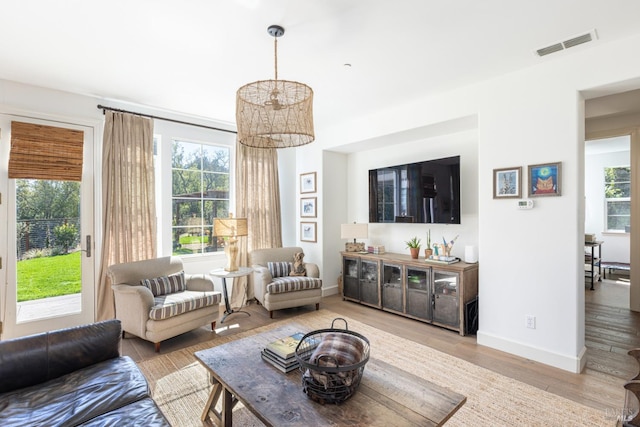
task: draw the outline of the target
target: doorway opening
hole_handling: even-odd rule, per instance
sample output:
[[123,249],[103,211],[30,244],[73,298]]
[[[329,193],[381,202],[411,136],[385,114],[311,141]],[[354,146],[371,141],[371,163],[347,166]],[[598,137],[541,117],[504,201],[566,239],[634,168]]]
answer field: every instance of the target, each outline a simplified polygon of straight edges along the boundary
[[17,254],[16,271],[17,323],[81,312],[81,262],[80,239],[80,182],[28,179],[16,179],[16,244]]
[[606,266],[619,265],[630,265],[631,186],[631,166],[630,147],[631,139],[629,134],[617,137],[589,140],[585,142],[585,233],[592,236],[599,244],[599,254],[592,272],[590,263],[585,266],[585,280],[589,283],[592,277],[596,286],[586,294],[586,301],[622,308],[629,308],[629,270],[613,269]]

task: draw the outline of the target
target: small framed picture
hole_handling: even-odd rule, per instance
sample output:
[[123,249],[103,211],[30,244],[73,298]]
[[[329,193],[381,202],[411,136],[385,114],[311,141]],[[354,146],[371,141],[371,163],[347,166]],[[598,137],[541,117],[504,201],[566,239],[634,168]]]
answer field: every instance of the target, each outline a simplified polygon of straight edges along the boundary
[[493,199],[514,198],[521,198],[521,183],[522,167],[514,167],[510,168],[493,169]]
[[528,165],[529,185],[528,196],[531,197],[554,196],[561,196],[561,162],[556,163],[549,163],[533,165]]
[[305,173],[300,175],[300,193],[316,193],[316,172],[311,172],[309,173]]
[[300,240],[308,242],[317,242],[317,233],[316,222],[300,222]]
[[317,198],[315,197],[300,198],[300,216],[302,217],[317,218],[317,210],[316,208]]

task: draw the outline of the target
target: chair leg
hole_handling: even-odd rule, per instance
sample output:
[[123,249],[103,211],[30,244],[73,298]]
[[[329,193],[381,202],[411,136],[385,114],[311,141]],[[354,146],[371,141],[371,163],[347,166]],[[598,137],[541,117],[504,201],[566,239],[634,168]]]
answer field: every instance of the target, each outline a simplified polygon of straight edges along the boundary
[[122,334],[122,339],[126,338],[125,337],[125,332],[123,329]]
[[212,331],[214,331],[216,326],[216,321],[214,321],[211,323],[211,327]]
[[155,345],[155,352],[158,353],[159,353],[160,349],[160,342],[156,342]]
[[273,311],[269,311],[269,315],[272,320],[273,317]]
[[319,303],[316,303],[315,308],[317,312],[319,309]]

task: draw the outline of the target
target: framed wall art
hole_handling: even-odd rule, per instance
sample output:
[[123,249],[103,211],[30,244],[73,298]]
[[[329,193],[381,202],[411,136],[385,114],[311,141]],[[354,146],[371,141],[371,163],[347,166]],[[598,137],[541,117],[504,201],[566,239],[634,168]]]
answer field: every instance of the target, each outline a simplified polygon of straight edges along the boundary
[[316,193],[316,172],[311,172],[309,173],[300,174],[300,193]]
[[555,163],[549,163],[533,165],[528,166],[529,187],[528,194],[529,197],[553,196],[561,196],[561,162],[557,162]]
[[493,199],[514,198],[520,198],[522,185],[521,183],[522,167],[510,167],[512,168],[493,169]]
[[316,206],[317,202],[317,197],[306,197],[300,199],[300,217],[317,218],[317,210]]
[[300,222],[300,240],[307,242],[317,242],[317,227],[316,229],[317,223],[315,222]]

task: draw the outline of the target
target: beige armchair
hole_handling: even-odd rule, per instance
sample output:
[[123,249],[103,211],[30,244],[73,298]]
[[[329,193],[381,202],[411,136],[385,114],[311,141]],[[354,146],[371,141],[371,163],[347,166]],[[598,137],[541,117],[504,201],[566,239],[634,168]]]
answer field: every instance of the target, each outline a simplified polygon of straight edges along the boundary
[[317,311],[322,295],[322,281],[319,277],[319,267],[313,263],[305,262],[306,276],[289,276],[293,263],[295,253],[304,253],[301,247],[286,247],[255,250],[249,253],[249,263],[254,270],[249,277],[249,285],[253,288],[255,299],[269,311],[271,319],[273,315],[273,311],[276,310],[306,305],[315,304]]
[[160,342],[208,324],[214,330],[219,314],[219,306],[222,298],[220,291],[215,291],[212,279],[206,274],[189,275],[184,273],[182,260],[176,256],[153,259],[113,265],[108,268],[115,300],[116,316],[122,323],[123,335],[127,332],[154,343],[156,352],[160,350]]

